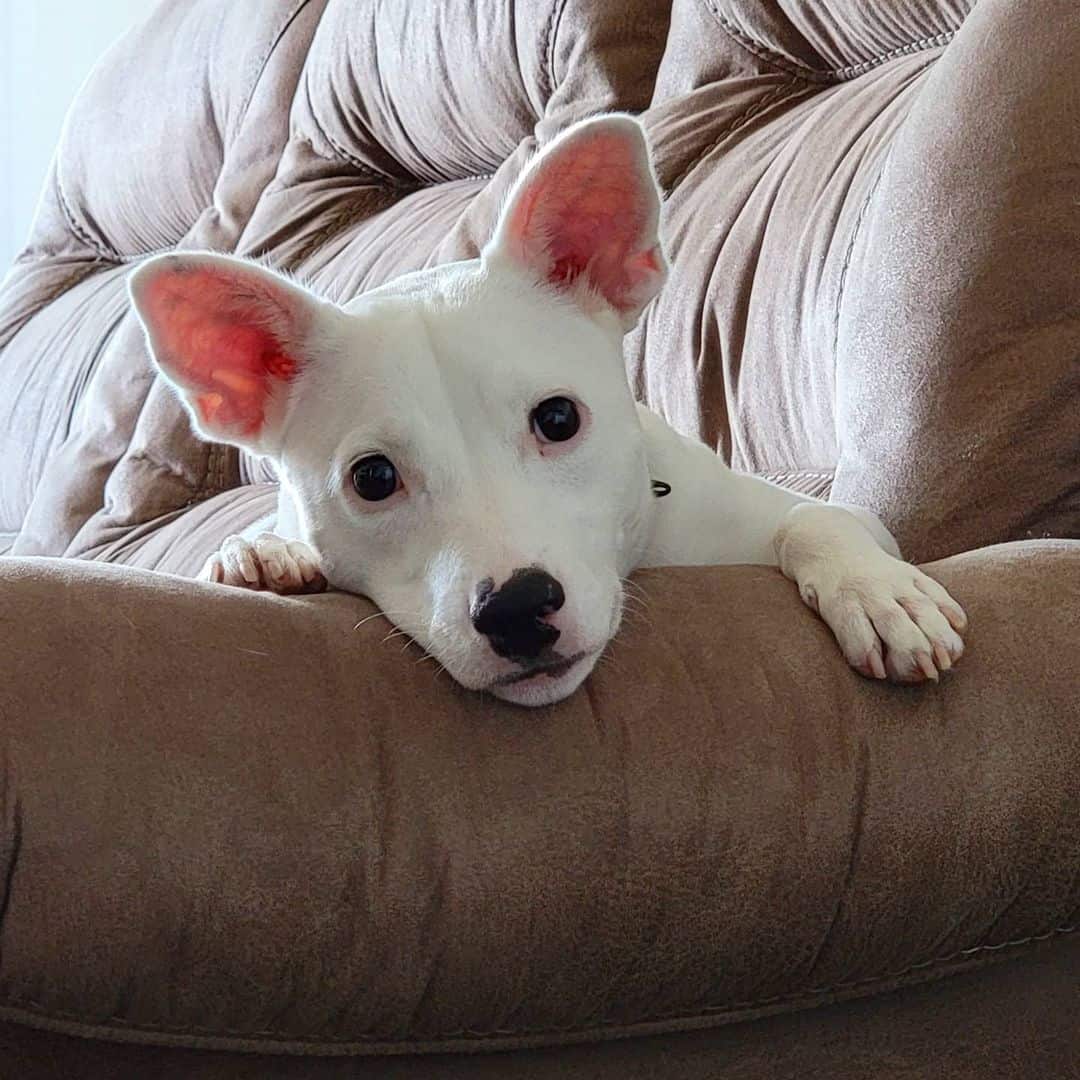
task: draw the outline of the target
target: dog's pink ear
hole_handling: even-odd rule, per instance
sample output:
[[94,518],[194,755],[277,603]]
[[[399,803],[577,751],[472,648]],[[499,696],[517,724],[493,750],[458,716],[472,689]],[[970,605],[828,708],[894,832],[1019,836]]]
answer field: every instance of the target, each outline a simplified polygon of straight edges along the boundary
[[507,259],[529,271],[537,280],[561,291],[573,291],[587,303],[599,298],[618,314],[628,329],[664,283],[667,265],[658,237],[660,199],[641,125],[628,115],[608,115],[584,121],[565,132],[534,159],[514,187],[484,257],[489,261]]
[[319,301],[279,275],[238,259],[210,254],[177,254],[151,259],[131,276],[130,289],[134,306],[144,326],[155,362],[177,389],[201,434],[210,440],[231,443],[262,453],[272,453],[285,408],[289,386],[305,362],[306,342]]

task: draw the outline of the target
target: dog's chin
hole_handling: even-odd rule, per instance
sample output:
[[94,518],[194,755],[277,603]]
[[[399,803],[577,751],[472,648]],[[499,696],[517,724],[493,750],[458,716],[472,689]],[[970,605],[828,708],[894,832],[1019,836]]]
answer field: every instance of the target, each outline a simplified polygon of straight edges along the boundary
[[523,672],[511,680],[499,680],[484,687],[490,694],[506,702],[527,707],[538,707],[553,704],[569,696],[581,685],[591,672],[599,654],[598,650],[579,654],[567,662],[548,668],[542,668],[532,673]]

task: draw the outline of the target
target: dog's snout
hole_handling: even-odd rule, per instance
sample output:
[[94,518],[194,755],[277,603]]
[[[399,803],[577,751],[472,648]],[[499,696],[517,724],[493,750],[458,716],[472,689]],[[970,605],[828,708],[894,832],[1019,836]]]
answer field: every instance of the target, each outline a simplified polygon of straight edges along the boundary
[[471,619],[476,630],[487,638],[496,655],[516,661],[533,660],[560,637],[560,631],[544,619],[563,607],[565,600],[564,588],[551,574],[536,568],[516,570],[497,591],[491,579],[480,582],[471,611]]

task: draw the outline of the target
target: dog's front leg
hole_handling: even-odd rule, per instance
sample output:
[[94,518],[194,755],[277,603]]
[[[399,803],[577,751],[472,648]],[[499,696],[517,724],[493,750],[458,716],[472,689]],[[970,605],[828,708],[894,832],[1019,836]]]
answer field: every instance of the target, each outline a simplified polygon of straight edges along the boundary
[[869,677],[912,683],[935,678],[958,660],[963,651],[964,611],[941,585],[901,558],[895,541],[878,519],[868,511],[819,502],[756,477],[732,472],[708,447],[678,434],[643,406],[639,411],[652,476],[670,483],[672,492],[653,507],[649,539],[638,565],[774,563],[797,585],[804,601],[829,625],[850,665]]
[[960,634],[968,621],[961,607],[939,583],[902,559],[892,538],[874,515],[862,510],[804,501],[792,507],[783,517],[774,539],[778,565],[784,574],[797,584],[803,601],[828,623],[849,663],[865,676],[907,683],[938,679],[938,672],[948,670],[962,656],[963,644]]

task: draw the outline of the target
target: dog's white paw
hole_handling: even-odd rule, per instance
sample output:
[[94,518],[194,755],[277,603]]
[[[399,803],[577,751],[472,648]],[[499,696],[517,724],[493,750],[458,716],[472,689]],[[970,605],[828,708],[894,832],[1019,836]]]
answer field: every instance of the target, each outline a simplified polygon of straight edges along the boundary
[[820,566],[799,583],[800,596],[829,625],[850,665],[868,677],[906,683],[937,681],[939,674],[953,667],[965,651],[961,634],[967,626],[966,614],[944,587],[911,565],[882,552],[844,561],[841,565]]
[[287,541],[271,533],[262,533],[251,542],[238,535],[227,538],[219,551],[208,560],[199,575],[200,579],[253,590],[263,590],[281,594],[311,593],[324,591],[328,584],[320,569],[318,556],[308,545],[299,541]]

